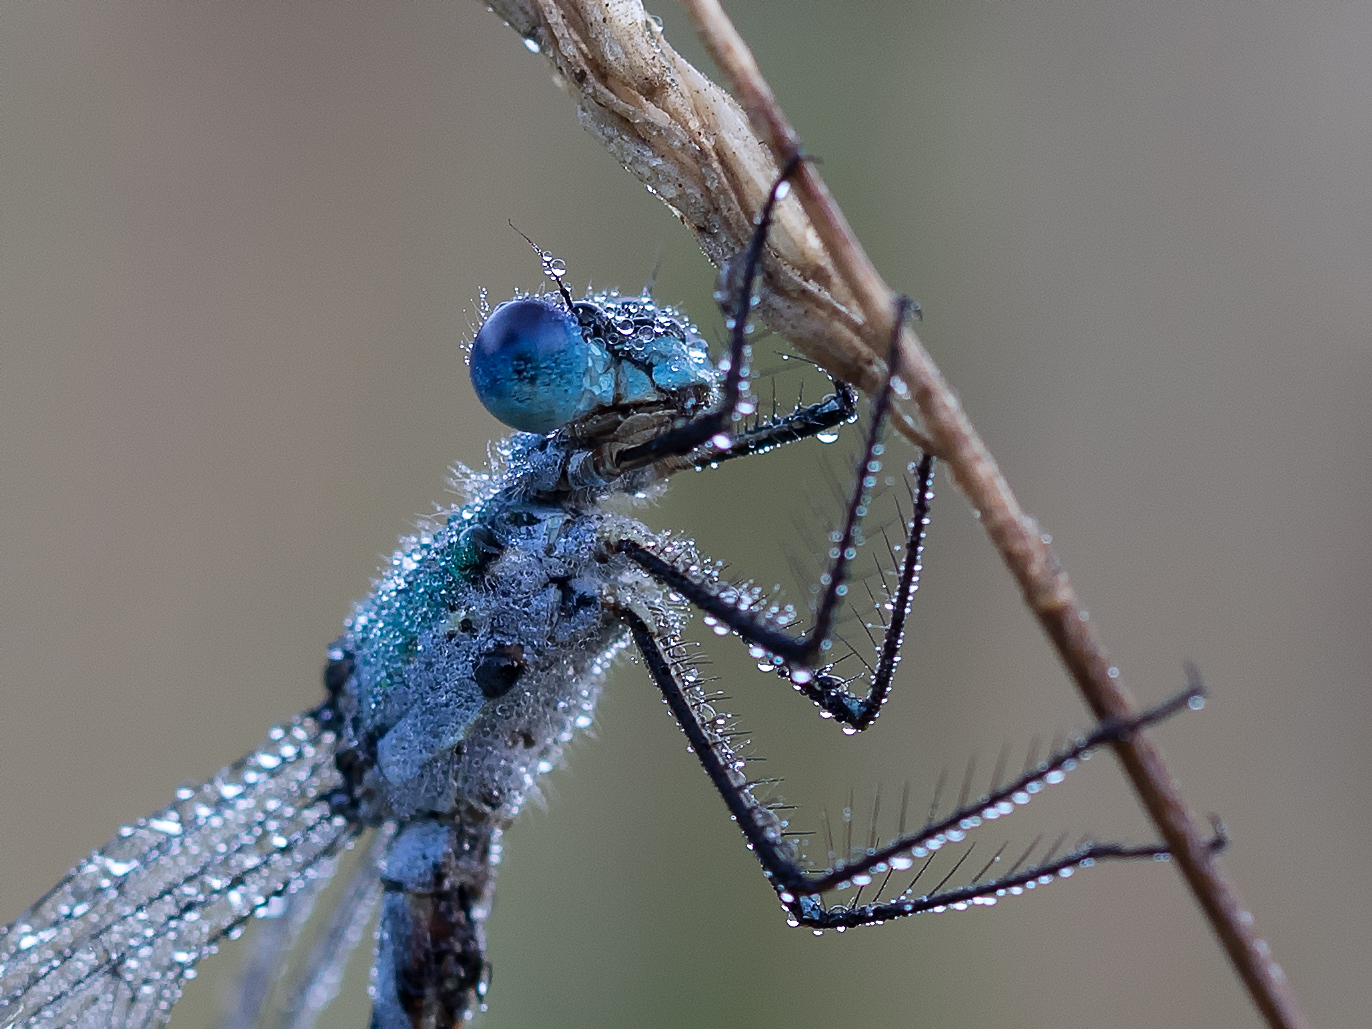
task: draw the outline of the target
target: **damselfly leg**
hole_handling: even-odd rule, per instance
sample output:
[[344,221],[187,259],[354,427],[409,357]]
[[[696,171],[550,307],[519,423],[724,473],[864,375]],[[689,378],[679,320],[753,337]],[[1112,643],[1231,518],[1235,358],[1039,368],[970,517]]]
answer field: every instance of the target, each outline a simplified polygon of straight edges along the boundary
[[[746,763],[719,727],[726,722],[700,687],[682,642],[671,625],[654,625],[638,611],[623,606],[618,612],[629,627],[649,671],[792,921],[819,930],[869,924],[930,910],[990,903],[1102,861],[1167,857],[1164,845],[1135,846],[1085,841],[1063,853],[1060,842],[1033,860],[1034,845],[1004,871],[987,877],[1003,856],[1000,852],[960,885],[947,889],[972,850],[932,889],[915,892],[936,851],[962,842],[970,832],[1015,810],[1048,785],[1058,782],[1091,750],[1163,719],[1203,697],[1198,678],[1174,698],[1126,723],[1099,726],[1007,783],[993,782],[985,795],[940,814],[933,810],[918,832],[899,831],[887,842],[843,855],[824,869],[809,868],[800,860],[779,805],[758,799],[754,791],[777,780],[749,780]],[[751,587],[731,585],[705,573],[693,547],[623,538],[614,542],[613,549],[716,624],[742,638],[763,667],[771,666],[849,733],[871,727],[889,695],[919,577],[932,493],[934,458],[928,453],[913,465],[912,510],[894,589],[889,594],[876,664],[869,668],[865,692],[850,690],[851,680],[835,674],[830,656],[836,615],[847,594],[850,568],[886,453],[881,436],[899,380],[900,337],[906,318],[919,308],[902,297],[897,302],[883,385],[876,397],[841,528],[833,533],[811,628],[795,636],[788,630],[794,616]],[[746,326],[767,232],[784,185],[797,163],[791,162],[776,181],[760,214],[739,274],[732,276],[741,292],[734,298],[727,386],[719,407],[638,447],[630,456],[698,455],[697,465],[733,455],[738,443],[725,429],[732,423],[747,363]],[[825,906],[823,895],[857,887],[860,893],[847,906]],[[922,865],[902,890],[882,901],[888,886],[921,861]],[[881,880],[873,900],[863,905],[856,901],[875,878]],[[1213,845],[1224,846],[1218,830]]]

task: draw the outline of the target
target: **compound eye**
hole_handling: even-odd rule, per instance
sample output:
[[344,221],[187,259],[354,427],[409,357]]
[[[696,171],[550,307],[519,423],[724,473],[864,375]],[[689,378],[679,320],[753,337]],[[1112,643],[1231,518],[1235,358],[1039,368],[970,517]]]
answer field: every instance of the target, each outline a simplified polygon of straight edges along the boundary
[[477,395],[488,411],[503,423],[522,432],[549,434],[582,414],[592,351],[569,312],[539,298],[521,298],[498,305],[476,334],[471,347],[470,376]]

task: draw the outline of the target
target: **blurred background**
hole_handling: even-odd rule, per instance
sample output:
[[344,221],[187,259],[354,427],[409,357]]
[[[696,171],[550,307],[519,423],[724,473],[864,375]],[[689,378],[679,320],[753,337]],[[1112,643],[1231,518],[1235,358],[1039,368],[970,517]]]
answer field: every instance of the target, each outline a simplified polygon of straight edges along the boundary
[[[444,497],[450,462],[480,463],[499,428],[474,402],[461,354],[483,286],[495,300],[539,284],[537,261],[506,220],[567,261],[574,282],[638,289],[658,260],[657,296],[684,305],[714,340],[724,333],[710,296],[714,273],[670,214],[581,131],[544,63],[478,4],[84,4],[0,6],[0,923],[8,921],[123,822],[164,805],[178,781],[204,778],[260,741],[267,727],[318,701],[324,650],[397,535]],[[1372,326],[1372,8],[1357,3],[865,3],[736,0],[728,6],[881,271],[925,305],[924,336],[1026,505],[1045,525],[1129,684],[1148,703],[1181,687],[1183,659],[1199,663],[1213,701],[1155,731],[1194,808],[1223,814],[1234,839],[1225,863],[1316,1026],[1365,1025],[1372,920],[1369,667]],[[490,937],[494,976],[487,1026],[1076,1026],[1253,1026],[1259,1021],[1171,867],[1104,867],[1011,904],[821,938],[785,927],[773,897],[639,666],[623,663],[610,678],[593,733],[547,781],[549,800],[510,831]],[[890,811],[904,783],[926,798],[939,773],[1084,723],[1085,713],[968,508],[944,478],[900,688],[874,732],[845,738],[726,640],[706,644],[741,716],[809,828],[856,798],[858,832],[878,786]],[[811,572],[856,432],[833,448],[810,445],[679,482],[644,519],[695,534],[704,550],[768,584]],[[1103,756],[1003,829],[1014,846],[1059,829],[1137,841],[1151,835],[1111,757]],[[207,1026],[240,947],[204,965],[172,1024]],[[365,954],[330,1025],[365,1025]],[[655,4],[674,45],[700,58],[682,8]]]

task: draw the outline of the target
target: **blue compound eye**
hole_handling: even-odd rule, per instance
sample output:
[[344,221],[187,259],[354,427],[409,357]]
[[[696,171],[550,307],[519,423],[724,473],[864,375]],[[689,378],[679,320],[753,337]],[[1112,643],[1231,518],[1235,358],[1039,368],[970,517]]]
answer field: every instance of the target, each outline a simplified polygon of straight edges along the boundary
[[594,391],[596,366],[604,362],[604,352],[588,344],[570,314],[539,298],[523,298],[500,303],[482,325],[471,345],[470,376],[478,397],[490,413],[506,425],[525,432],[545,434],[560,428],[585,411]]

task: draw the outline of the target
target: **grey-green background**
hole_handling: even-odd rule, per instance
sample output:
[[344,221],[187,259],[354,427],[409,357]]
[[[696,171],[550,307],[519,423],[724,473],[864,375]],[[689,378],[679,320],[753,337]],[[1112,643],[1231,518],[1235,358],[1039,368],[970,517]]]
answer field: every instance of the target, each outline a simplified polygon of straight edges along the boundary
[[[660,250],[659,296],[683,303],[717,336],[710,269],[668,213],[578,128],[544,63],[476,3],[6,4],[0,7],[0,922],[10,919],[120,823],[162,805],[178,780],[208,776],[317,696],[324,648],[397,534],[442,494],[448,462],[480,463],[497,426],[475,405],[460,355],[480,286],[497,298],[537,283],[537,265],[507,218],[567,261],[576,280],[638,288]],[[925,303],[925,337],[1030,510],[1043,520],[1132,687],[1152,701],[1179,687],[1183,658],[1201,664],[1214,702],[1157,733],[1194,806],[1224,814],[1235,840],[1227,865],[1318,1027],[1366,1025],[1372,920],[1368,662],[1372,559],[1368,538],[1372,291],[1372,8],[1360,3],[737,3],[730,6],[858,232],[887,278]],[[1252,1026],[1257,1020],[1171,868],[1105,868],[1013,904],[819,939],[786,928],[760,875],[639,668],[624,664],[609,683],[594,733],[551,778],[548,810],[531,810],[510,834],[490,936],[495,975],[487,1026]],[[805,822],[908,782],[924,797],[940,770],[1082,721],[1084,714],[964,501],[943,481],[917,618],[917,652],[875,732],[844,738],[723,640],[707,647]],[[765,581],[789,579],[788,554],[806,568],[844,470],[837,451],[813,446],[680,483],[645,518],[696,533],[705,549]],[[1149,833],[1107,756],[1040,804],[1042,824],[1130,839]],[[231,956],[207,963],[175,1021],[206,1025]],[[363,1026],[364,968],[329,1025]],[[673,42],[696,55],[683,10],[657,3]],[[1009,838],[1033,838],[1032,812]]]

